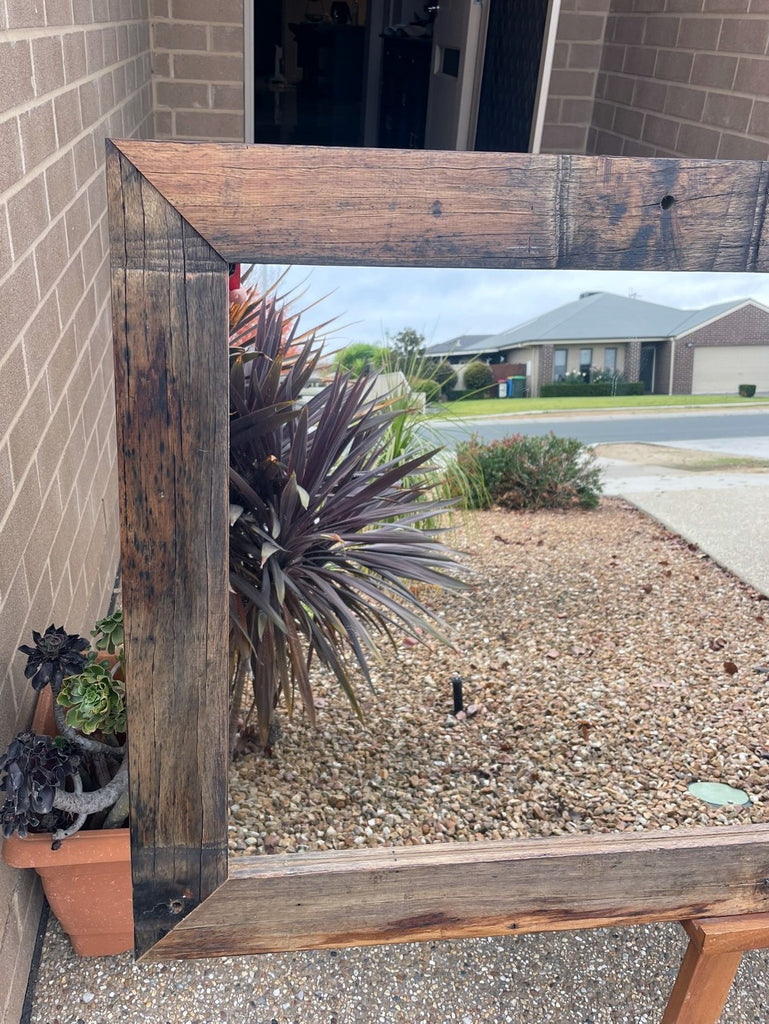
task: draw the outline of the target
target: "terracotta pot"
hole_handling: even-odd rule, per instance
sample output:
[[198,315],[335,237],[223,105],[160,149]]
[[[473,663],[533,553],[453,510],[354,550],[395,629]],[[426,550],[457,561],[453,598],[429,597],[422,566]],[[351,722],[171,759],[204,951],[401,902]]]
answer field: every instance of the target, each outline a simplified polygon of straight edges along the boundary
[[[45,894],[52,910],[69,936],[76,953],[82,956],[103,956],[124,952],[133,948],[133,918],[129,828],[108,830],[82,831],[66,839],[58,850],[52,850],[50,834],[30,835],[24,839],[13,836],[3,841],[2,854],[7,863],[14,867],[35,869],[40,876]],[[40,695],[32,726],[36,733],[54,735],[55,731],[50,688],[46,688]]]

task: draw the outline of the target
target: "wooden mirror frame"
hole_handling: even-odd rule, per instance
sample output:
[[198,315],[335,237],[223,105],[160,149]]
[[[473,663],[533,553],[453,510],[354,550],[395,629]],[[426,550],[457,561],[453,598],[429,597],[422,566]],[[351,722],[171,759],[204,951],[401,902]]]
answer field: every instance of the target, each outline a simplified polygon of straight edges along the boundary
[[766,272],[769,268],[766,215],[769,168],[765,163],[688,160],[108,141],[107,167],[110,227],[130,751],[131,835],[136,955],[156,960],[489,935],[754,913],[769,911],[769,825],[635,833],[236,858],[228,865],[227,829],[228,439],[228,262],[498,268]]

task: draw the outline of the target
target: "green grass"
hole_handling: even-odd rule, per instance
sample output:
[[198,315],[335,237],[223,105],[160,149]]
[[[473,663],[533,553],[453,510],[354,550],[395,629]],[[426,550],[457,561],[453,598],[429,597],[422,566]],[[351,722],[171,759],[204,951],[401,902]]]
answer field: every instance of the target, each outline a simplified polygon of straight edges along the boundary
[[464,418],[482,416],[517,415],[536,412],[553,412],[583,410],[617,410],[630,408],[639,409],[666,407],[689,407],[715,405],[752,406],[769,404],[769,398],[755,397],[751,399],[734,396],[713,395],[707,396],[680,395],[676,396],[658,395],[641,396],[536,398],[512,399],[507,398],[471,399],[447,403],[441,406],[439,413]]

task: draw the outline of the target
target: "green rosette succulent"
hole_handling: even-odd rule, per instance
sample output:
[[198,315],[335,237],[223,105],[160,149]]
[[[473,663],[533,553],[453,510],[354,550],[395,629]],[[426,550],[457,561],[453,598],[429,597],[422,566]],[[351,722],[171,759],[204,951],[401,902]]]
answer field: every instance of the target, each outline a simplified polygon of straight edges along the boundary
[[126,733],[125,683],[111,674],[108,664],[97,660],[86,666],[82,673],[64,679],[57,701],[66,710],[66,723],[86,735],[99,731],[105,734]]

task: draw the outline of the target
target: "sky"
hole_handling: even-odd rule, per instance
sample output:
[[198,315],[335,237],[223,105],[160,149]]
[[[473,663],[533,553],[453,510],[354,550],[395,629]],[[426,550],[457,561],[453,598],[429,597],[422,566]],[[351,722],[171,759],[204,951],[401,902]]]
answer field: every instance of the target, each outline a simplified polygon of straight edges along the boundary
[[769,307],[769,275],[585,271],[524,271],[408,268],[313,267],[254,268],[262,283],[271,283],[285,270],[278,292],[292,292],[292,309],[305,311],[300,322],[305,329],[333,320],[318,333],[325,335],[328,352],[358,341],[386,345],[389,338],[408,326],[424,336],[427,346],[465,334],[493,335],[576,299],[584,291],[606,291],[684,309],[697,309],[720,302],[751,297]]

